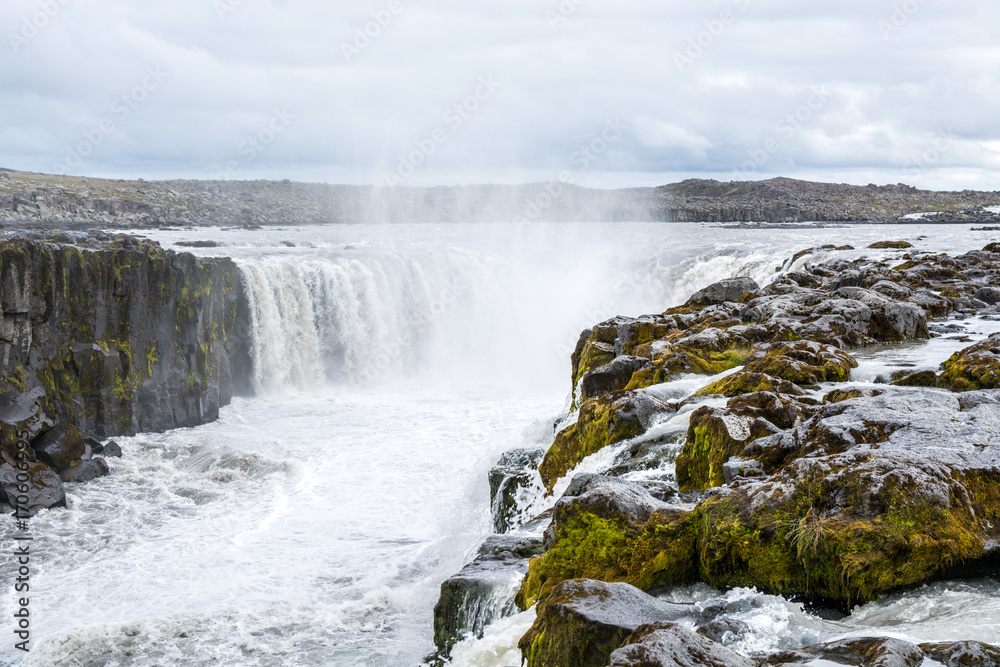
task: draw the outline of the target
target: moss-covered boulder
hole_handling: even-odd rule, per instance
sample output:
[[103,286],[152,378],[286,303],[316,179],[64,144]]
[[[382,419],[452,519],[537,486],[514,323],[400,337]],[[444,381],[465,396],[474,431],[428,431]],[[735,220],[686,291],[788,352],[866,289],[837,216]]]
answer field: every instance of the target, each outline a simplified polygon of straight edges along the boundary
[[954,397],[928,390],[886,390],[878,396],[863,396],[824,406],[818,414],[794,429],[754,442],[747,448],[753,457],[764,462],[768,477],[762,480],[735,480],[726,493],[707,499],[697,508],[701,577],[715,586],[756,586],[767,591],[828,599],[845,606],[868,601],[888,591],[938,577],[959,566],[966,572],[985,570],[1000,511],[1000,476],[995,472],[1000,453],[988,446],[1000,402],[995,394],[980,393]]
[[934,387],[938,386],[939,382],[938,374],[932,370],[923,370],[921,371],[898,371],[892,374],[890,379],[893,386],[910,387]]
[[955,354],[943,364],[943,372],[938,380],[939,385],[957,392],[1000,388],[1000,334],[994,334],[988,338]]
[[559,583],[568,579],[586,578],[612,582],[626,582],[647,590],[660,586],[691,581],[697,578],[697,564],[695,560],[695,532],[688,513],[655,500],[643,487],[619,479],[579,474],[555,506],[545,555],[532,561],[517,598],[518,606],[527,609]]
[[613,651],[621,647],[638,628],[646,624],[676,620],[690,612],[682,606],[666,603],[626,584],[579,579],[560,582],[536,607],[536,621],[518,643],[528,667],[607,667]]
[[670,513],[635,490],[599,488],[559,501],[547,555],[531,563],[518,603],[531,603],[553,580],[584,576],[631,583],[645,589],[698,578],[715,587],[754,587],[771,593],[802,596],[847,608],[897,589],[955,574],[981,576],[995,570],[995,545],[1000,535],[1000,450],[996,444],[1000,394],[992,392],[943,393],[937,390],[881,388],[815,407],[816,414],[790,429],[747,443],[740,454],[761,464],[759,477],[735,478],[688,513]]
[[793,342],[777,343],[760,350],[757,357],[746,365],[745,371],[770,375],[800,385],[810,385],[826,382],[844,382],[850,379],[850,371],[858,366],[858,362],[848,353],[829,345],[810,340],[802,340]]
[[871,244],[867,247],[870,249],[906,249],[914,247],[912,243],[904,241],[882,241]]
[[[676,461],[676,475],[680,491],[705,490],[724,485],[727,481],[724,466],[731,458],[741,456],[749,443],[790,428],[816,411],[811,399],[799,400],[791,396],[767,392],[757,392],[734,398],[723,409],[703,407],[692,413],[684,446]],[[746,472],[757,471],[757,467],[745,466]]]
[[643,434],[659,416],[673,413],[675,408],[641,391],[627,391],[609,394],[587,401],[580,407],[577,421],[557,434],[539,467],[539,472],[546,490],[551,491],[558,480],[587,457],[606,447]]
[[748,443],[756,439],[772,435],[780,430],[765,419],[727,409],[717,409],[702,407],[692,414],[686,442],[676,461],[676,472],[678,485],[681,491],[710,489],[724,484],[723,464],[732,457],[740,454]]
[[699,390],[695,395],[701,397],[715,395],[734,397],[746,394],[761,392],[768,392],[792,395],[801,395],[805,393],[799,386],[786,380],[762,373],[758,373],[747,371],[741,371],[728,376]]

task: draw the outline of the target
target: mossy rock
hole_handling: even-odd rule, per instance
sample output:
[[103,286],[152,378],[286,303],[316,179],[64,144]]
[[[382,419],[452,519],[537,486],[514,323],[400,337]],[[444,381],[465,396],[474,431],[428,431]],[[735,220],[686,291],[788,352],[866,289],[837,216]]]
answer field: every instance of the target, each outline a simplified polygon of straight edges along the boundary
[[645,590],[663,586],[694,581],[697,577],[695,532],[688,512],[667,506],[654,499],[640,486],[614,478],[579,476],[556,505],[551,529],[553,537],[544,556],[532,560],[517,599],[519,608],[527,609],[563,580],[583,578],[612,582],[626,582]]
[[1000,408],[1000,398],[993,391],[946,395],[935,390],[883,388],[819,407],[816,415],[791,429],[752,442],[745,450],[764,465],[764,479],[731,481],[725,492],[711,495],[689,513],[668,514],[635,491],[613,493],[599,488],[559,501],[547,554],[532,563],[518,599],[522,607],[538,598],[552,582],[580,576],[629,582],[646,590],[698,578],[716,588],[753,587],[770,593],[800,596],[847,609],[892,591],[948,576],[983,576],[996,570],[991,550],[1000,516],[1000,453],[981,444],[996,438],[995,415]]
[[761,392],[768,392],[792,395],[804,395],[804,391],[794,383],[762,373],[742,371],[728,376],[699,390],[695,395],[700,397],[714,395],[719,395],[727,397],[734,397],[746,394]]
[[645,433],[657,415],[672,413],[675,409],[647,394],[640,392],[625,391],[608,394],[585,402],[581,405],[576,423],[559,432],[539,467],[539,472],[546,490],[551,491],[558,480],[587,457],[610,445],[616,444]]
[[882,241],[871,244],[867,247],[870,249],[905,249],[914,248],[913,244],[905,241]]
[[527,667],[607,667],[613,651],[621,647],[636,630],[646,624],[676,620],[688,612],[683,606],[666,603],[626,584],[580,579],[561,582],[537,605],[535,622],[518,643]]
[[989,244],[983,248],[983,252],[1000,253],[1000,242],[995,242]]
[[858,363],[851,355],[830,345],[808,340],[773,344],[763,354],[746,365],[745,371],[766,374],[800,385],[812,385],[825,382],[844,382],[849,380],[851,369],[856,368]]
[[725,484],[722,467],[731,457],[739,455],[750,441],[775,434],[779,429],[765,419],[758,416],[743,414],[731,410],[702,407],[692,414],[684,448],[676,460],[676,475],[680,491],[705,490]]
[[912,387],[934,387],[938,386],[939,379],[937,373],[932,370],[925,370],[921,371],[897,371],[891,375],[891,386]]
[[955,354],[943,364],[943,372],[938,381],[939,386],[958,392],[1000,388],[1000,334],[994,334],[988,338]]

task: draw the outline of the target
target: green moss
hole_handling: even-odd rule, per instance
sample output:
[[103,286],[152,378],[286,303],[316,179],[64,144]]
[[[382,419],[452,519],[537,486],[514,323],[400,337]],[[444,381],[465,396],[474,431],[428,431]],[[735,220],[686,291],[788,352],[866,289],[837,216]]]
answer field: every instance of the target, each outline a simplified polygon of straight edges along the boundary
[[518,606],[526,610],[559,583],[568,579],[584,578],[612,582],[626,582],[645,590],[693,581],[697,578],[696,535],[689,513],[660,511],[653,514],[645,526],[632,526],[620,518],[607,519],[585,511],[577,511],[557,522],[555,540],[544,556],[532,560],[517,599]]
[[558,434],[540,466],[539,471],[546,489],[550,492],[557,481],[587,457],[610,445],[641,435],[644,430],[634,417],[623,417],[620,413],[622,394],[610,394],[585,401],[580,408],[577,422],[566,428]]

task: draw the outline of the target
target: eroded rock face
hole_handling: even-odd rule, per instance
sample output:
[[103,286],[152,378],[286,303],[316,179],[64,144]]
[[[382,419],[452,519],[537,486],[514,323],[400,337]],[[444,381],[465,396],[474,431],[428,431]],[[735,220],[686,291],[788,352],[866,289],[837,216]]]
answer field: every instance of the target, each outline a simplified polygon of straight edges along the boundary
[[647,369],[652,365],[649,359],[624,355],[616,358],[608,364],[588,372],[583,376],[581,385],[582,399],[585,400],[602,396],[606,394],[626,389],[635,373]]
[[576,667],[607,667],[613,651],[620,647],[640,626],[653,622],[677,620],[690,612],[681,605],[672,605],[654,598],[627,584],[577,579],[563,582],[552,590],[536,609],[537,618],[533,626],[520,640],[519,647],[529,667],[546,667],[554,665],[572,665]]
[[614,651],[610,657],[610,667],[754,667],[757,663],[699,634],[694,633],[677,624],[660,623],[642,626],[627,638],[623,647]]
[[238,271],[230,259],[197,259],[191,255],[168,252],[156,245],[125,236],[104,241],[83,237],[73,244],[16,238],[0,244],[0,304],[3,314],[0,339],[8,341],[0,370],[0,390],[43,390],[46,412],[56,423],[73,425],[84,434],[101,437],[198,425],[217,418],[219,407],[230,401],[234,386],[250,376],[246,339],[236,333],[240,289]]

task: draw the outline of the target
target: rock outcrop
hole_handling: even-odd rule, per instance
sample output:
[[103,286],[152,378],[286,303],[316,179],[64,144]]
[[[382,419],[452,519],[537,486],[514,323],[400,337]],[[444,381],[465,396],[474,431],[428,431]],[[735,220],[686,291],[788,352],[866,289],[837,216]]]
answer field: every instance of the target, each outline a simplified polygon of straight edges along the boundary
[[0,455],[4,465],[17,465],[19,449],[32,467],[30,474],[37,489],[31,505],[50,506],[62,502],[59,480],[80,481],[107,473],[107,462],[95,456],[83,436],[100,440],[113,436],[199,425],[217,418],[220,406],[229,403],[234,391],[249,388],[250,363],[246,330],[241,328],[241,287],[237,268],[229,259],[201,259],[164,250],[157,245],[129,237],[57,236],[19,237],[0,243],[0,432]]

